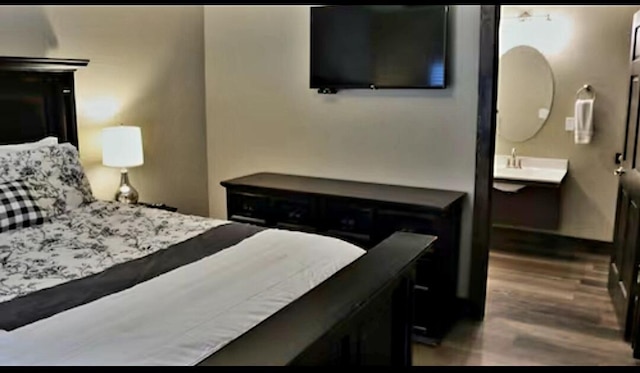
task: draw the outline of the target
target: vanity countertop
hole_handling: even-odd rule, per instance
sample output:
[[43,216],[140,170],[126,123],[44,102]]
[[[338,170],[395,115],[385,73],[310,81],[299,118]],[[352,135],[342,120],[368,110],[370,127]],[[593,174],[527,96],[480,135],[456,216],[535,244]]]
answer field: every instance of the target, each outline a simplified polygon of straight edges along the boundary
[[494,179],[502,181],[518,181],[542,183],[561,184],[568,171],[568,159],[543,158],[518,156],[521,163],[521,168],[511,168],[507,167],[507,161],[510,157],[506,155],[496,155],[494,166]]

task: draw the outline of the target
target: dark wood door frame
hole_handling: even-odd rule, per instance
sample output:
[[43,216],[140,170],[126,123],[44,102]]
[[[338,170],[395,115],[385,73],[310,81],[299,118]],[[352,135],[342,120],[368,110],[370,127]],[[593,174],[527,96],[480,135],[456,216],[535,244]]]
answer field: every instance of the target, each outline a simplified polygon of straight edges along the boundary
[[491,192],[492,188],[495,146],[496,124],[498,64],[498,45],[500,9],[499,5],[481,5],[481,16],[479,49],[479,58],[478,105],[475,180],[475,187],[473,213],[473,229],[470,272],[469,277],[468,310],[469,316],[479,321],[484,318],[485,311],[487,276],[491,227]]

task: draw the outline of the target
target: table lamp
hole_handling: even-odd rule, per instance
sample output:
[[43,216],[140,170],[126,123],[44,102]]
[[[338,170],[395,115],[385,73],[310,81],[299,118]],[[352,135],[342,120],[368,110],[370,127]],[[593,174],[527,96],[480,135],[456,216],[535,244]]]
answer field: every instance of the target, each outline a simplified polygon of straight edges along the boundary
[[129,181],[127,168],[139,166],[143,164],[143,152],[141,132],[141,127],[120,125],[103,129],[102,134],[102,161],[105,166],[121,168],[121,179],[119,188],[115,195],[115,200],[120,202],[134,204],[138,202],[138,192],[130,185]]

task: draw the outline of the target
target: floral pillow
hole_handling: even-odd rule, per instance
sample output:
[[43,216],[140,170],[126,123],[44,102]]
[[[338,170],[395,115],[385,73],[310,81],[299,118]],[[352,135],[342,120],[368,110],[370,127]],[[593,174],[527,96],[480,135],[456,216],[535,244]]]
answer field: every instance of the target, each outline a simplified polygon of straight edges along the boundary
[[0,183],[22,179],[29,185],[31,194],[39,206],[47,211],[50,216],[62,214],[83,204],[95,201],[87,178],[80,162],[77,149],[69,143],[60,144],[0,154]]

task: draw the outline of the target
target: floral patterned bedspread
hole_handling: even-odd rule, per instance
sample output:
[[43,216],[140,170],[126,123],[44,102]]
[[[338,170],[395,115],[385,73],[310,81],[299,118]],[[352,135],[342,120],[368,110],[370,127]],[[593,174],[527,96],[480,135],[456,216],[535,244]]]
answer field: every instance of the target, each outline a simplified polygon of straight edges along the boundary
[[94,201],[52,218],[50,222],[38,226],[0,233],[0,303],[29,293],[100,272],[114,265],[145,256],[191,238],[221,224],[225,224],[225,221],[108,201]]

